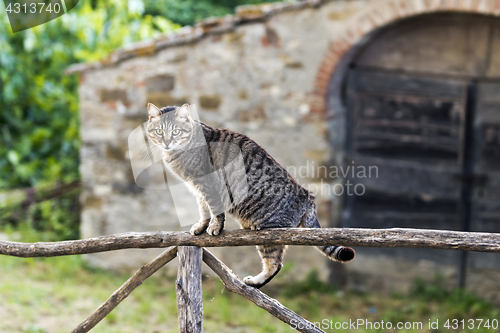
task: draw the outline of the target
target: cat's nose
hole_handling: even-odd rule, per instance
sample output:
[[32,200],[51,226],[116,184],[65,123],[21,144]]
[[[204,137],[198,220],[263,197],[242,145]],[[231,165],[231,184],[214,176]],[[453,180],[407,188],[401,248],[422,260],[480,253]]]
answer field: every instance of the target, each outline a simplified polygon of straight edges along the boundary
[[167,141],[169,142],[163,142],[163,144],[164,148],[168,148],[168,147],[171,142],[172,141]]

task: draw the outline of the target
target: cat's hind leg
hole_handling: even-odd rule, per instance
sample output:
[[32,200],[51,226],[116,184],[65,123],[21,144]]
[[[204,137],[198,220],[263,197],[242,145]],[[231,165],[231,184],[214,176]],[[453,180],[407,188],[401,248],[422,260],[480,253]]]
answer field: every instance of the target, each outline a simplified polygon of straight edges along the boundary
[[255,276],[248,276],[243,279],[246,284],[252,286],[256,288],[260,288],[272,280],[281,269],[283,265],[283,259],[286,248],[286,246],[256,246],[262,259],[263,269],[261,273]]

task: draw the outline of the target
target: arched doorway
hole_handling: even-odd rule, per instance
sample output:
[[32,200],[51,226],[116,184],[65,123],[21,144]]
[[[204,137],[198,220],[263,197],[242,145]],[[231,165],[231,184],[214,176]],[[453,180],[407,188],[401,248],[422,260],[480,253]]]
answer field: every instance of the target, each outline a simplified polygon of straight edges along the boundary
[[[341,79],[342,94],[330,98],[330,104],[341,103],[345,111],[345,153],[344,164],[355,168],[355,174],[348,173],[347,181],[365,187],[364,195],[345,196],[341,225],[348,227],[386,228],[393,227],[419,228],[500,232],[500,19],[482,15],[451,13],[437,13],[417,16],[396,22],[375,32],[367,42],[350,58]],[[464,263],[466,258],[458,252],[416,249],[359,249],[360,254],[400,256],[410,259],[429,259],[443,264]],[[500,268],[499,256],[484,254],[472,254],[468,264],[477,268]],[[357,172],[362,165],[367,171],[370,166],[377,166],[377,175],[359,177]]]

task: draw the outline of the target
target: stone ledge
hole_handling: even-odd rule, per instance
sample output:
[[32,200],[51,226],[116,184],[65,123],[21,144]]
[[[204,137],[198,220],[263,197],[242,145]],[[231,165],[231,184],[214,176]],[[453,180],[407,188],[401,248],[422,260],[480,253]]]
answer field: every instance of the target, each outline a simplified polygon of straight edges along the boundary
[[208,35],[219,34],[231,31],[239,25],[255,21],[265,20],[279,13],[311,7],[315,7],[332,0],[299,0],[296,2],[285,2],[269,3],[257,5],[245,5],[236,7],[236,15],[227,15],[223,17],[214,17],[208,18],[198,23],[193,27],[187,26],[154,40],[138,42],[126,47],[119,49],[100,61],[92,63],[85,63],[75,64],[68,67],[65,72],[67,74],[82,73],[83,72],[117,64],[122,61],[132,58],[154,54],[160,50],[170,47],[192,43],[202,39]]

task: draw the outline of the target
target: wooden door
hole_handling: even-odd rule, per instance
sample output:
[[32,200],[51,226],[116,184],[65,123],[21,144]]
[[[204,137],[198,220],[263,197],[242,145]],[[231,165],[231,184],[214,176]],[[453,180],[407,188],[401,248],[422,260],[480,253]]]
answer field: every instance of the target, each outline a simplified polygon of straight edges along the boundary
[[[459,215],[461,204],[462,183],[456,176],[461,174],[464,155],[464,129],[468,81],[422,77],[363,70],[351,70],[347,83],[347,106],[350,119],[346,159],[346,165],[350,165],[355,172],[348,175],[346,180],[365,189],[364,195],[345,195],[345,206],[342,225],[349,227],[385,228],[395,227],[461,230],[461,221]],[[369,249],[370,253],[398,255],[417,259],[423,257],[443,262],[457,258],[457,252],[415,249]],[[359,172],[371,168],[373,172],[365,177]],[[374,174],[373,167],[377,168],[378,174]]]
[[[474,115],[474,145],[473,177],[468,177],[471,184],[471,213],[470,230],[484,232],[500,232],[500,83],[494,82],[477,82]],[[471,264],[476,267],[500,267],[500,257],[489,254],[471,254]]]

